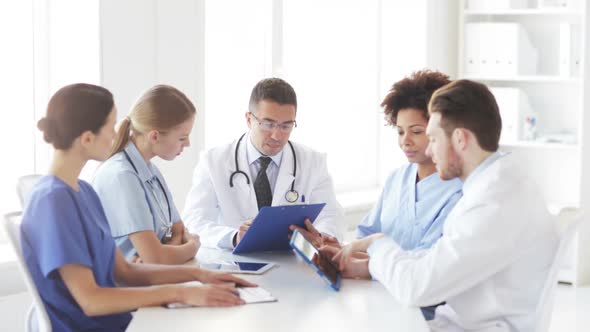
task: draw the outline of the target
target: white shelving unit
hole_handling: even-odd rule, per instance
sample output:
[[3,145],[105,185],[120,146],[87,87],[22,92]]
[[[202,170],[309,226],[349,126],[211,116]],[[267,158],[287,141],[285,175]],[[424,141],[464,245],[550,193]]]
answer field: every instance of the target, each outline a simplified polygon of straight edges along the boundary
[[[461,0],[459,8],[459,53],[457,77],[480,81],[496,91],[507,91],[520,98],[497,98],[503,117],[503,135],[500,149],[516,154],[524,167],[537,182],[547,200],[551,211],[556,214],[562,207],[570,206],[582,208],[590,216],[590,129],[590,118],[585,113],[590,104],[589,90],[585,81],[590,77],[586,48],[588,37],[587,28],[588,6],[584,0],[554,0],[500,1],[504,3],[520,3],[520,8],[500,8],[498,0],[475,0]],[[571,246],[559,280],[575,284],[590,284],[590,227],[583,223]],[[514,34],[501,33],[511,29],[519,32]],[[505,54],[514,54],[515,59],[507,59]],[[525,123],[536,123],[533,128]],[[505,137],[504,130],[511,130]],[[497,27],[510,26],[510,29]],[[506,49],[516,45],[515,49]]]
[[554,75],[528,75],[506,76],[492,76],[467,74],[462,77],[464,78],[481,81],[498,82],[518,82],[541,83],[552,83],[575,84],[579,84],[581,80],[577,77],[565,77]]
[[567,16],[579,16],[581,11],[577,10],[558,8],[528,8],[526,9],[510,9],[500,10],[496,9],[484,10],[473,10],[465,9],[463,12],[465,16],[531,16],[543,16],[548,15],[552,16],[556,15]]
[[578,153],[579,147],[575,144],[550,143],[546,143],[530,141],[518,141],[510,143],[504,143],[502,146],[505,148],[514,149],[518,148],[541,149],[550,150],[554,149],[559,150],[568,150],[572,153]]

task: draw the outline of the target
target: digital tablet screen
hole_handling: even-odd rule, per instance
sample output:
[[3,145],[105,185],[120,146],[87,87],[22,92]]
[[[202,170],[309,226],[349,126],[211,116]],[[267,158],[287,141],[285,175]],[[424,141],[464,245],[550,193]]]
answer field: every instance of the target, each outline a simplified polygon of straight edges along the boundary
[[332,287],[336,289],[340,288],[340,280],[341,278],[340,273],[336,267],[326,256],[322,254],[314,247],[312,243],[305,238],[299,231],[294,231],[291,242],[292,247],[302,256],[308,261],[306,262],[313,264],[318,270],[322,272],[323,276],[327,278]]
[[236,273],[241,273],[260,274],[264,272],[270,268],[275,264],[271,263],[247,262],[228,261],[224,261],[222,262],[214,262],[202,263],[201,266],[203,268],[227,272]]

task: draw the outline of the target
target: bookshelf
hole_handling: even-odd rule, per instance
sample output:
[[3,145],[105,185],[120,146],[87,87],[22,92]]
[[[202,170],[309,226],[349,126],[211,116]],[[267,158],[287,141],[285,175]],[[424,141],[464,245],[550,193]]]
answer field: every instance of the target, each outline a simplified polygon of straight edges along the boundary
[[[515,154],[529,174],[538,184],[548,203],[550,211],[556,215],[562,207],[576,207],[590,212],[590,117],[585,114],[590,104],[589,90],[586,81],[590,73],[585,65],[588,55],[586,51],[588,6],[581,0],[537,0],[531,1],[461,0],[459,7],[459,36],[458,77],[479,81],[488,85],[496,96],[503,118],[503,131],[500,149]],[[570,247],[560,275],[560,281],[575,284],[590,284],[590,228],[583,222]]]

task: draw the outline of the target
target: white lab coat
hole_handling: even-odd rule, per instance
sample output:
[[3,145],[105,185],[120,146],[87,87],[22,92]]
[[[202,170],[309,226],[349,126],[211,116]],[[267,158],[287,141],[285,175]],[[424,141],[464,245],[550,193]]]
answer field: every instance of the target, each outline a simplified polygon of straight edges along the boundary
[[446,305],[439,306],[430,327],[435,331],[532,331],[535,323],[535,311],[559,241],[556,224],[549,214],[538,189],[517,167],[512,156],[508,155],[495,160],[482,169],[477,169],[464,183],[463,196],[450,213],[443,228],[443,235],[430,250],[415,252],[405,252],[392,240],[383,238],[375,242],[368,250],[370,257],[369,269],[372,276],[384,284],[397,300],[408,305],[427,306],[446,301]]
[[[234,188],[229,186],[230,176],[235,170],[234,154],[237,141],[203,152],[194,173],[192,187],[187,197],[183,214],[183,220],[190,231],[199,234],[202,246],[232,249],[232,239],[240,224],[249,219],[253,219],[259,213],[253,183],[255,179],[250,173],[245,141],[249,136],[245,136],[240,145],[238,155],[240,170],[246,172],[251,180],[249,185],[243,175],[234,176]],[[332,180],[327,169],[325,155],[299,144],[293,143],[296,155],[297,169],[294,188],[299,194],[299,201],[290,204],[285,198],[285,193],[290,190],[293,179],[293,155],[289,145],[285,146],[273,194],[272,206],[302,204],[301,199],[305,195],[305,204],[327,203],[314,223],[317,229],[324,233],[335,236],[341,241],[344,231],[343,210],[336,199]]]

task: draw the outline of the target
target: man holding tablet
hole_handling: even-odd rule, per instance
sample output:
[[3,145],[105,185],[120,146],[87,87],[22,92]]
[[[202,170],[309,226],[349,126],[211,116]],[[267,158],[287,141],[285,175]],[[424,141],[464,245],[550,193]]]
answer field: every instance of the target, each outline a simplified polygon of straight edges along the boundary
[[217,147],[203,153],[194,173],[193,184],[186,201],[183,218],[190,231],[199,234],[202,245],[208,247],[232,249],[241,241],[261,207],[269,206],[327,203],[314,224],[320,233],[342,240],[344,226],[342,222],[343,211],[335,196],[332,180],[327,170],[325,155],[304,146],[289,141],[290,134],[296,126],[297,101],[294,89],[284,80],[277,78],[269,78],[261,81],[253,88],[245,118],[249,131],[241,136],[232,143]]
[[[427,152],[433,157],[438,172],[443,179],[459,178],[463,183],[463,196],[451,212],[444,226],[443,236],[428,250],[406,251],[392,239],[379,233],[353,242],[342,248],[333,258],[348,277],[371,277],[382,283],[397,301],[409,305],[431,305],[445,301],[443,305],[437,307],[434,318],[429,324],[432,331],[536,331],[539,316],[537,309],[558,247],[559,237],[557,227],[546,208],[546,204],[537,186],[521,168],[517,158],[498,151],[502,123],[496,99],[484,84],[467,80],[458,80],[435,91],[428,108],[431,116],[426,130],[430,141]],[[364,260],[354,259],[359,253],[368,257]],[[357,271],[346,272],[353,268]]]

